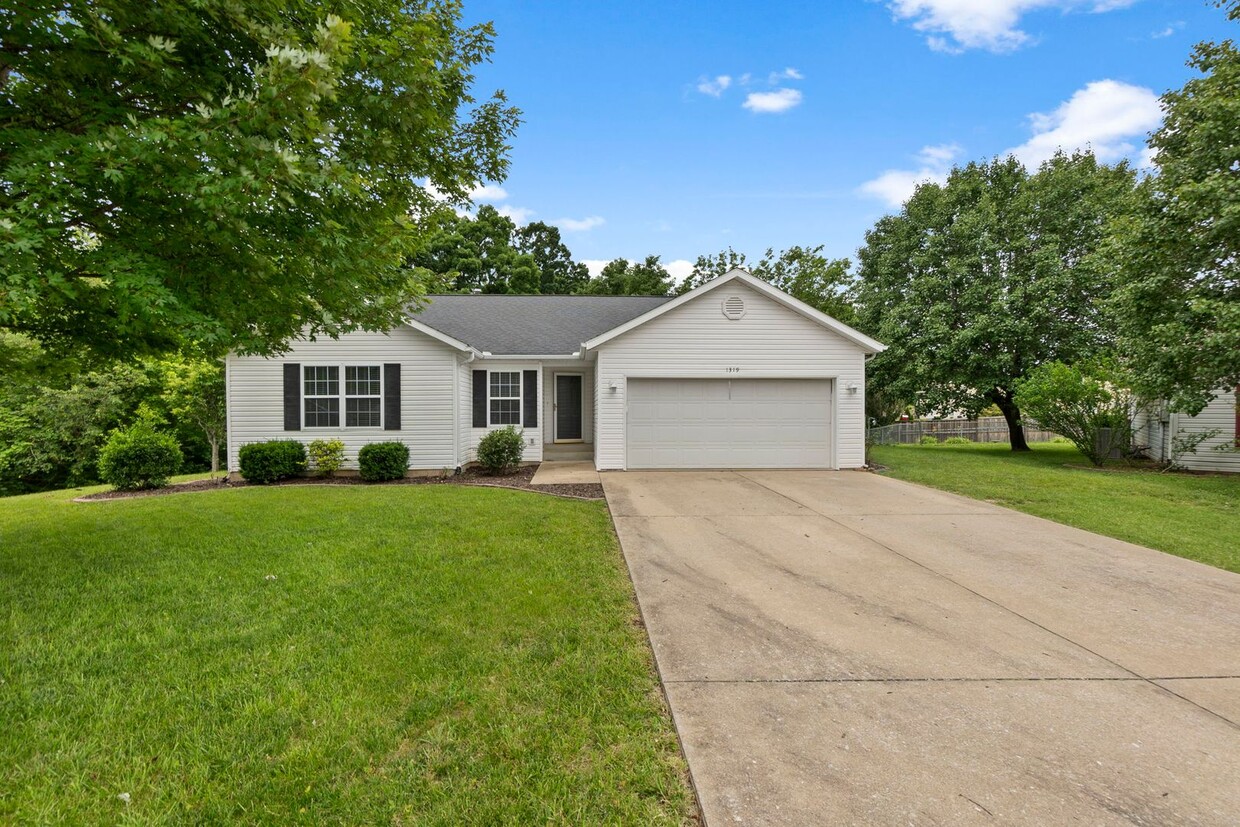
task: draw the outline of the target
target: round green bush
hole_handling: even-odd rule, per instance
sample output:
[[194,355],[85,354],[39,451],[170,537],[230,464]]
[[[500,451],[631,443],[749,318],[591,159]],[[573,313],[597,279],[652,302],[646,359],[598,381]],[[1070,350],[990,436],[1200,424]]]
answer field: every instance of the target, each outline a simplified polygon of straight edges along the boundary
[[943,444],[952,445],[966,445],[973,444],[973,440],[962,436],[953,436],[945,439]]
[[919,444],[924,445],[939,445],[939,439],[935,436],[926,434],[920,437]]
[[510,425],[504,429],[492,431],[485,435],[480,442],[477,451],[478,462],[488,472],[494,474],[508,473],[516,468],[521,462],[525,445],[523,435]]
[[307,459],[306,448],[302,443],[291,440],[276,440],[244,445],[239,452],[239,465],[242,476],[249,482],[260,484],[268,484],[297,475],[307,469]]
[[102,479],[118,489],[125,490],[159,488],[167,484],[168,478],[180,469],[183,457],[179,444],[171,435],[160,433],[147,423],[138,423],[126,429],[114,431],[109,437],[100,452],[98,465]]
[[370,443],[362,447],[358,453],[359,476],[365,481],[383,481],[399,479],[404,477],[409,465],[409,449],[405,444],[398,442]]

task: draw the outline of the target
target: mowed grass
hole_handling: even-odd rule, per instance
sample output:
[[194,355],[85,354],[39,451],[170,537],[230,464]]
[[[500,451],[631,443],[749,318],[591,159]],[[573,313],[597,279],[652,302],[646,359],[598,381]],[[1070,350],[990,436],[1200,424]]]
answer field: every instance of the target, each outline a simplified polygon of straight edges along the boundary
[[658,688],[629,582],[604,505],[513,491],[452,486],[321,487],[234,490],[75,505],[68,491],[0,499],[0,823],[516,824],[678,824],[694,816],[682,758]]
[[1073,446],[1055,443],[1034,445],[1031,453],[1013,453],[1006,444],[989,444],[925,446],[915,445],[873,446],[871,453],[873,461],[889,467],[889,476],[958,493],[1240,573],[1240,476],[1179,474],[1117,469],[1100,471],[1066,466],[1089,464]]

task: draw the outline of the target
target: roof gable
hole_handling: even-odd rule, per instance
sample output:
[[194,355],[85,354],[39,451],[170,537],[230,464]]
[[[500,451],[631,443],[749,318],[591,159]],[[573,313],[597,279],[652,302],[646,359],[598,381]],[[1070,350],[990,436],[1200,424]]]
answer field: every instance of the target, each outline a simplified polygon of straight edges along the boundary
[[584,346],[587,350],[596,348],[681,306],[697,299],[727,284],[738,281],[824,328],[833,332],[856,345],[867,353],[877,353],[885,350],[886,346],[849,326],[740,269],[736,268],[727,273],[676,298],[652,308],[646,312],[585,342]]

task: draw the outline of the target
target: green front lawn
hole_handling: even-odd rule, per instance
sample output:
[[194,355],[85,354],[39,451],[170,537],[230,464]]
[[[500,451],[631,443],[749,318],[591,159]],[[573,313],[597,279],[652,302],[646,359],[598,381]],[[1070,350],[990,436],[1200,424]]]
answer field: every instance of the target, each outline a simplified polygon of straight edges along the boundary
[[514,491],[453,486],[249,488],[87,504],[69,503],[73,491],[0,499],[0,822],[41,823],[501,824],[679,823],[693,817],[693,806],[672,724],[665,710],[623,563],[605,506]]
[[916,445],[875,446],[870,453],[873,461],[889,467],[888,475],[965,495],[1233,571],[1240,572],[1240,476],[1171,474],[1121,469],[1099,471],[1065,466],[1089,464],[1071,444],[1035,444],[1031,453],[1012,453],[1006,444],[920,446]]

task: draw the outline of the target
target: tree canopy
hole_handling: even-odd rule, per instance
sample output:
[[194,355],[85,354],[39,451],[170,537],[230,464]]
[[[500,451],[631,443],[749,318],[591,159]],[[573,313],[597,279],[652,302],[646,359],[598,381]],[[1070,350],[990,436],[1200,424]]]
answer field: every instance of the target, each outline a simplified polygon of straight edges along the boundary
[[541,222],[534,222],[520,228],[490,205],[482,205],[473,216],[443,207],[424,218],[422,236],[410,261],[411,266],[424,274],[441,289],[460,292],[539,294],[571,294],[580,291],[590,278],[586,266],[574,260],[557,227]]
[[542,222],[533,222],[517,230],[513,240],[513,246],[518,252],[532,257],[539,274],[539,292],[546,294],[572,294],[578,292],[590,278],[586,264],[574,261],[570,249],[563,243],[559,228]]
[[[1188,64],[1202,74],[1163,96],[1164,124],[1149,140],[1159,172],[1144,183],[1137,213],[1114,221],[1114,237],[1101,259],[1117,266],[1118,285],[1112,302],[1123,354],[1140,393],[1150,398],[1166,398],[1178,409],[1198,413],[1220,388],[1240,385],[1240,183],[1237,179],[1237,158],[1240,151],[1240,53],[1232,41],[1198,44]],[[1240,0],[1227,3],[1230,20],[1240,20]]]
[[738,253],[731,248],[713,255],[699,256],[692,272],[678,288],[679,293],[687,292],[738,267],[745,268],[753,275],[825,313],[845,322],[850,322],[854,314],[847,292],[851,281],[850,270],[851,264],[848,259],[830,259],[823,255],[823,244],[815,247],[795,246],[782,251],[777,255],[769,247],[761,259],[751,264],[743,253]]
[[650,255],[640,262],[630,262],[623,258],[616,259],[605,265],[598,276],[589,280],[580,288],[579,293],[589,295],[637,295],[660,296],[669,295],[673,289],[673,279],[660,262],[660,256]]
[[1112,167],[1099,164],[1091,154],[1057,155],[1032,174],[1012,157],[953,169],[945,184],[921,184],[898,215],[883,217],[869,233],[859,254],[858,325],[890,347],[871,364],[874,380],[898,398],[914,401],[921,412],[975,414],[989,403],[997,404],[1007,420],[1013,449],[1027,449],[1014,396],[1017,382],[1040,364],[1054,360],[1072,363],[1095,355],[1111,343],[1101,305],[1110,292],[1110,278],[1092,255],[1103,241],[1107,218],[1131,212],[1135,194],[1135,174],[1124,164]]
[[502,215],[491,205],[482,205],[474,216],[459,215],[449,208],[440,208],[424,219],[422,237],[409,261],[414,268],[433,274],[438,285],[443,289],[460,292],[509,293],[540,293],[541,279],[538,263],[534,256],[517,250],[513,245],[516,226],[510,218]]
[[459,201],[478,180],[502,180],[519,114],[499,92],[480,103],[472,96],[473,71],[493,50],[490,24],[463,27],[457,0],[373,0],[343,5],[337,18],[313,0],[169,0],[62,0],[4,9],[0,80],[0,328],[31,335],[53,350],[88,349],[99,354],[129,356],[192,344],[205,351],[277,352],[293,337],[391,326],[424,287],[405,263],[416,242],[410,218],[434,207],[423,181]]

